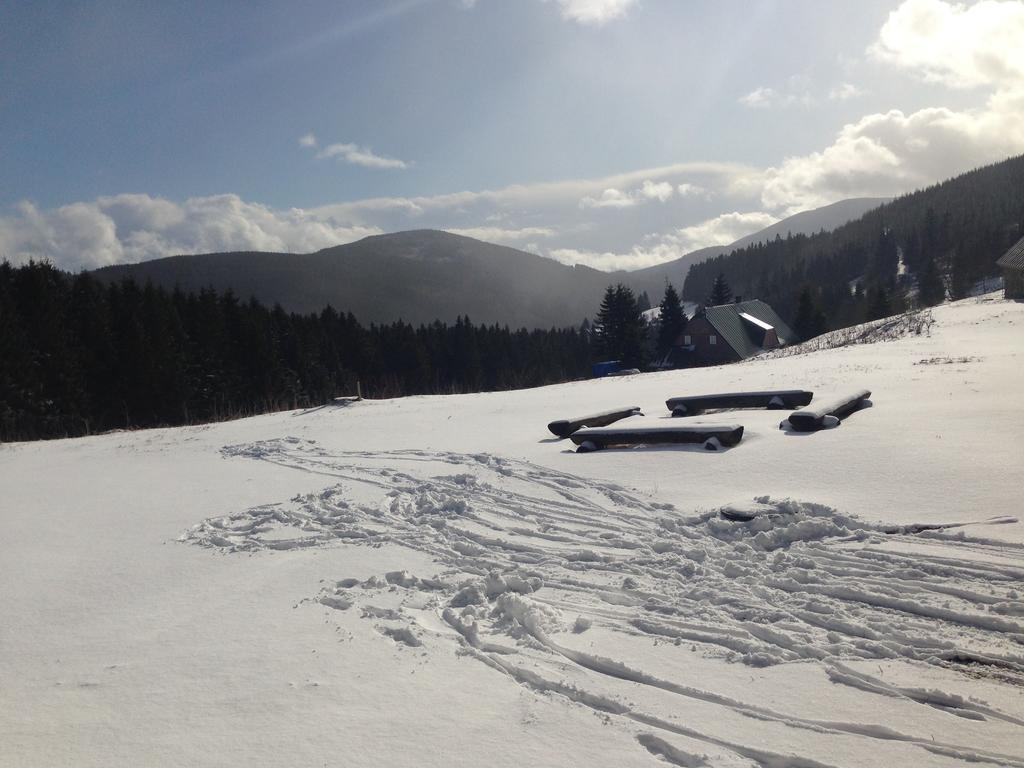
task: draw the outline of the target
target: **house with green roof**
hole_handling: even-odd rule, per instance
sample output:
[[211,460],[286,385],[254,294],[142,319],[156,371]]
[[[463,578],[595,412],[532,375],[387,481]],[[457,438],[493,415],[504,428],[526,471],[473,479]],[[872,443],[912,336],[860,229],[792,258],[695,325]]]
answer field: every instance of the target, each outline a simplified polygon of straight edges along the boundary
[[760,300],[743,301],[738,298],[733,303],[707,307],[687,323],[686,328],[677,340],[673,361],[678,365],[711,365],[744,360],[766,351],[795,343],[799,340],[795,332],[782,320],[771,306]]

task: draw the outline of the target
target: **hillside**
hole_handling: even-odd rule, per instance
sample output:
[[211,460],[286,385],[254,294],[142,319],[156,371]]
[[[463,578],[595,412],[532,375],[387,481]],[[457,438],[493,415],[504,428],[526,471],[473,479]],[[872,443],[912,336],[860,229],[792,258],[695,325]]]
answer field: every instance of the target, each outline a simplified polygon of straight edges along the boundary
[[99,279],[113,281],[130,275],[137,281],[194,291],[210,285],[221,290],[230,289],[241,298],[252,296],[269,305],[278,303],[291,312],[318,312],[329,304],[342,311],[351,312],[364,324],[402,320],[416,325],[438,319],[453,323],[458,316],[468,316],[476,323],[542,328],[575,326],[594,314],[610,278],[604,273],[582,266],[573,268],[530,253],[440,231],[416,230],[372,237],[305,255],[243,252],[170,257],[138,264],[108,267],[92,273]]
[[822,230],[829,231],[858,218],[888,201],[888,198],[851,198],[808,211],[797,213],[759,231],[743,237],[730,244],[701,248],[673,261],[623,274],[623,278],[637,291],[647,291],[654,302],[663,292],[666,279],[681,290],[691,266],[723,254],[755,244],[772,240],[777,236],[784,237],[790,234],[811,235]]
[[634,272],[603,272],[584,266],[572,267],[526,252],[436,230],[417,230],[376,236],[309,254],[242,252],[175,256],[141,263],[111,266],[92,272],[100,281],[116,281],[132,276],[136,281],[195,292],[208,287],[231,291],[244,300],[251,296],[268,305],[279,304],[291,312],[318,312],[329,304],[344,312],[351,312],[364,324],[389,322],[400,319],[416,325],[437,320],[453,323],[458,316],[469,316],[474,322],[532,328],[574,327],[595,315],[606,286],[621,281],[638,291],[646,290],[654,303],[660,299],[667,278],[680,288],[690,264],[728,249],[774,237],[776,232],[814,232],[842,222],[878,201],[862,198],[799,214],[723,248],[701,249],[675,262]]
[[[800,289],[806,287],[826,313],[833,328],[861,322],[865,317],[899,309],[906,295],[927,305],[942,301],[944,297],[961,298],[969,294],[975,282],[996,274],[995,260],[1024,233],[1024,155],[978,169],[888,202],[833,230],[740,247],[698,264],[689,272],[683,290],[684,298],[699,302],[707,296],[716,277],[723,273],[735,293],[758,296],[772,304],[784,317],[794,314]],[[850,291],[858,283],[861,291]]]
[[[1024,528],[1019,521],[1020,341],[1024,305],[990,296],[935,308],[931,333],[738,364],[496,393],[349,402],[199,427],[117,433],[81,439],[1,445],[0,669],[4,764],[14,766],[196,765],[520,766],[880,766],[1024,765],[1021,714]],[[873,405],[827,431],[797,435],[780,430],[777,410],[708,415],[746,426],[741,444],[715,453],[683,446],[575,454],[544,429],[549,420],[629,404],[642,406],[650,423],[666,423],[665,397],[711,391],[803,387],[821,398],[859,386],[871,388]],[[754,521],[728,520],[719,507],[769,497]]]

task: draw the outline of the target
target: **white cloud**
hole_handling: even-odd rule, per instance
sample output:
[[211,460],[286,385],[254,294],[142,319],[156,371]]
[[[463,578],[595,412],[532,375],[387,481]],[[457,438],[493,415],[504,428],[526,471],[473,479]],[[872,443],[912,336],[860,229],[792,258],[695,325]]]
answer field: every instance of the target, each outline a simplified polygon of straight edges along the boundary
[[765,109],[773,107],[787,107],[795,105],[809,106],[814,103],[814,98],[810,91],[812,83],[810,77],[804,74],[796,74],[787,78],[784,87],[780,89],[769,87],[759,87],[738,99],[739,103],[754,109]]
[[681,197],[696,197],[698,196],[709,197],[710,195],[709,191],[702,186],[686,182],[677,185],[676,190]]
[[645,198],[665,202],[673,196],[673,184],[664,181],[656,183],[650,180],[645,180],[640,190],[640,195]]
[[[544,253],[546,248],[581,248],[581,243],[613,243],[627,248],[622,265],[638,266],[677,257],[691,241],[641,241],[643,231],[669,231],[704,205],[709,194],[737,200],[731,190],[739,189],[751,201],[759,195],[763,171],[745,165],[707,162],[674,164],[603,177],[516,185],[491,190],[463,191],[429,196],[358,199],[309,209],[277,209],[228,194],[174,201],[142,194],[108,196],[44,211],[27,202],[0,214],[0,256],[19,262],[32,258],[47,258],[65,269],[92,268],[114,263],[141,261],[175,254],[238,250],[307,252],[387,231],[431,227]],[[598,216],[595,210],[579,206],[582,198],[602,199],[610,189],[642,215]],[[679,195],[689,199],[678,205],[659,204]],[[630,242],[642,243],[630,254]]]
[[749,234],[756,232],[777,222],[778,218],[767,212],[757,211],[753,212],[735,212],[725,213],[697,224],[681,228],[672,233],[661,238],[662,242],[674,245],[685,254],[701,248],[716,245],[727,245]]
[[644,179],[640,187],[625,192],[615,187],[604,188],[599,196],[586,196],[580,199],[579,208],[629,208],[645,201],[656,200],[660,202],[666,202],[673,196],[674,190],[672,183],[665,181],[655,182],[650,179]]
[[[335,143],[326,146],[316,154],[317,159],[336,158],[347,163],[369,168],[384,169],[404,169],[410,166],[408,162],[398,159],[377,155],[369,148],[352,143]],[[300,145],[314,149],[317,145],[316,137],[312,134],[308,134],[300,139]]]
[[[555,230],[547,227],[525,227],[517,229],[481,226],[483,227],[451,228],[445,228],[445,231],[455,234],[495,243],[514,243],[535,238],[550,238],[557,234]],[[529,243],[535,250],[536,243]]]
[[868,115],[842,128],[833,143],[823,150],[799,157],[788,158],[779,167],[768,169],[761,201],[771,209],[784,208],[791,212],[854,196],[887,196],[901,193],[950,177],[966,170],[1024,152],[1024,88],[993,94],[981,109],[956,111],[945,108],[927,108],[908,114],[898,110]]
[[[406,169],[410,164],[405,161],[376,154],[369,148],[353,143],[333,143],[324,147],[315,155],[319,159],[336,158],[347,163],[369,168],[384,169]],[[317,137],[311,132],[300,137],[298,141],[300,146],[310,149],[316,149],[319,145]]]
[[829,90],[828,99],[835,101],[846,101],[863,95],[864,91],[856,85],[849,83],[842,83]]
[[879,34],[879,38],[869,49],[869,53],[877,58],[913,72],[926,80],[958,88],[967,88],[980,86],[1017,87],[1024,84],[1024,3],[1008,0],[984,0],[969,6],[937,0],[905,0],[888,18]]
[[242,250],[309,252],[379,233],[379,228],[350,223],[346,225],[301,209],[277,210],[230,195],[191,198],[180,204],[140,194],[101,197],[92,202],[78,202],[44,212],[28,201],[16,205],[13,215],[0,216],[0,254],[17,264],[32,259],[49,259],[59,267],[72,270],[89,269],[122,262],[142,261],[176,254]]
[[548,256],[567,265],[583,264],[599,270],[637,269],[656,265],[677,259],[700,248],[718,245],[727,245],[744,236],[758,231],[775,223],[778,219],[767,212],[732,212],[664,234],[646,236],[642,244],[635,245],[625,252],[602,252],[569,248],[558,248],[550,250]]
[[627,208],[636,205],[638,201],[636,196],[621,191],[615,188],[606,188],[598,198],[588,196],[581,199],[579,204],[581,208]]
[[564,19],[586,25],[601,26],[613,20],[624,17],[632,7],[637,4],[637,0],[557,0]]
[[[869,54],[926,80],[957,88],[988,87],[991,92],[982,105],[969,109],[931,107],[908,113],[898,110],[867,115],[843,127],[828,148],[807,155],[789,158],[766,172],[761,202],[768,207],[792,212],[855,196],[890,196],[934,183],[976,167],[1024,152],[1024,10],[1024,3],[1001,0],[984,0],[969,6],[937,0],[905,0],[888,18]],[[832,93],[839,98],[853,93],[847,83]]]
[[768,108],[778,100],[779,95],[774,89],[766,87],[760,87],[739,98],[739,102],[751,108]]
[[511,185],[493,190],[465,191],[427,196],[372,198],[325,205],[314,211],[344,219],[370,211],[402,209],[418,213],[483,205],[517,209],[559,206],[584,207],[580,201],[587,196],[598,201],[606,190],[634,189],[646,180],[675,182],[681,177],[700,177],[707,185],[721,188],[736,196],[756,196],[760,191],[762,170],[738,163],[710,162],[688,162],[638,170],[604,177]]

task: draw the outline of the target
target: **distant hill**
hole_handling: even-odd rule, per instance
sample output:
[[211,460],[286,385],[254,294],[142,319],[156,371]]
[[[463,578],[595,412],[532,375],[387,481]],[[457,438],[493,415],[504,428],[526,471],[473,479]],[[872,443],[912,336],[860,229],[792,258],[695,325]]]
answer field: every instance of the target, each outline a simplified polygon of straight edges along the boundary
[[118,265],[97,270],[94,275],[104,281],[132,277],[137,281],[197,291],[210,285],[221,290],[229,288],[242,299],[252,296],[269,305],[278,303],[291,312],[318,312],[329,304],[341,311],[350,311],[364,324],[402,320],[414,324],[453,320],[468,315],[473,322],[535,328],[575,326],[594,314],[610,278],[608,274],[583,266],[571,267],[537,255],[441,231],[417,230],[371,237],[305,255],[253,252],[239,252],[170,257],[131,265]]
[[759,231],[741,238],[732,243],[702,248],[673,261],[626,273],[616,273],[623,282],[627,282],[637,291],[647,291],[653,302],[657,302],[662,294],[666,279],[681,290],[691,266],[725,253],[761,242],[772,240],[778,235],[785,238],[789,233],[810,235],[824,230],[829,231],[860,217],[869,211],[889,201],[889,198],[851,198],[816,209],[795,214]]
[[105,267],[92,273],[103,282],[131,277],[138,282],[195,292],[207,287],[231,291],[243,301],[253,296],[267,305],[279,304],[287,310],[305,313],[318,312],[328,305],[344,312],[351,312],[364,324],[402,320],[414,324],[453,320],[466,315],[474,322],[532,328],[572,327],[595,315],[607,285],[622,282],[639,291],[646,290],[654,303],[660,300],[666,277],[681,289],[690,265],[749,243],[773,238],[776,232],[812,232],[838,224],[881,201],[852,200],[797,215],[727,246],[702,249],[667,264],[633,272],[604,272],[584,266],[569,266],[534,254],[437,230],[418,230],[375,236],[308,254],[237,252],[174,256],[140,263]]

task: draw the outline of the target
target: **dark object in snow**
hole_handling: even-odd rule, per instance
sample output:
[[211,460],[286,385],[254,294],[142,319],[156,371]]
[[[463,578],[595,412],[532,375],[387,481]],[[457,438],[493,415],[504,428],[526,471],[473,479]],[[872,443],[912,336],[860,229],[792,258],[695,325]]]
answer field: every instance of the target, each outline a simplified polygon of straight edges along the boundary
[[621,361],[617,360],[613,360],[594,363],[592,366],[592,375],[596,378],[606,376],[621,369]]
[[548,424],[548,428],[552,433],[561,438],[567,437],[583,427],[601,427],[634,415],[641,415],[639,406],[634,406],[622,409],[611,410],[569,420],[557,420]]
[[806,405],[812,401],[813,392],[801,390],[775,390],[769,391],[728,393],[671,398],[665,402],[672,415],[678,417],[698,415],[708,409],[731,408],[747,408],[792,409]]
[[719,516],[725,519],[737,522],[749,522],[758,517],[772,517],[780,515],[778,511],[773,505],[755,501],[727,504],[719,509]]
[[792,413],[788,419],[789,424],[793,430],[803,432],[819,430],[835,424],[837,420],[841,420],[864,406],[866,401],[872,394],[869,390],[861,389],[844,396],[838,397],[823,403],[815,408],[805,409]]
[[718,450],[719,446],[728,447],[735,446],[741,441],[744,429],[742,425],[728,424],[709,424],[680,426],[673,424],[650,424],[630,426],[586,428],[573,433],[570,438],[578,447],[577,452],[588,452],[614,446],[696,443],[704,443],[709,450]]

